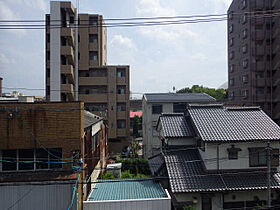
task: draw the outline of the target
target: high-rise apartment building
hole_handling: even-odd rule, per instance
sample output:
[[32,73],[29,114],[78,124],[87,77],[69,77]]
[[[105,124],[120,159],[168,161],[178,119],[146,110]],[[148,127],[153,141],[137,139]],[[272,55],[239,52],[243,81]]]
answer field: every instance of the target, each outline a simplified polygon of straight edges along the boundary
[[280,122],[280,19],[279,15],[275,15],[275,11],[280,9],[280,0],[233,0],[231,5],[228,10],[228,65],[229,103],[243,105],[254,105],[261,106],[263,110],[279,124]]
[[92,14],[77,14],[77,10],[73,6],[71,2],[50,1],[50,14],[46,14],[46,99],[49,101],[84,101],[86,109],[96,114],[104,117],[108,120],[110,145],[109,146],[110,152],[120,152],[123,146],[127,146],[129,137],[129,94],[130,90],[129,77],[129,66],[125,65],[111,66],[107,66],[107,32],[102,15]]

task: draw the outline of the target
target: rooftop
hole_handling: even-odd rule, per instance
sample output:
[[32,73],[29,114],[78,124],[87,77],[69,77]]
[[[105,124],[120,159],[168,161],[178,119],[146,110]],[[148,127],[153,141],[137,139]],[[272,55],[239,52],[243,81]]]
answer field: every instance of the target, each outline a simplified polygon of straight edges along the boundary
[[225,107],[222,105],[216,105],[218,104],[210,105],[205,104],[203,105],[189,105],[188,111],[201,139],[204,141],[242,141],[267,140],[280,140],[280,127],[263,111],[258,107]]
[[100,117],[94,114],[93,114],[90,112],[84,110],[84,128],[86,128],[102,120],[103,118]]
[[187,102],[191,103],[208,102],[214,102],[217,100],[205,93],[145,93],[143,97],[149,102]]
[[160,184],[150,179],[125,179],[119,180],[113,179],[115,180],[102,180],[96,184],[94,188],[88,197],[88,201],[93,201],[116,200],[122,200],[141,199],[164,198],[169,197]]
[[[191,192],[201,192],[224,191],[249,190],[257,190],[266,189],[267,185],[266,171],[235,172],[231,172],[219,174],[215,173],[213,174],[207,173],[204,169],[203,162],[200,158],[199,154],[198,149],[187,149],[185,150],[171,151],[164,153],[165,162],[172,192],[174,193]],[[280,189],[280,173],[274,172],[271,173],[271,189]]]
[[159,121],[160,122],[161,122],[162,127],[163,137],[168,138],[176,138],[193,137],[194,135],[190,123],[184,115],[183,113],[170,113],[168,114],[164,113],[160,116]]

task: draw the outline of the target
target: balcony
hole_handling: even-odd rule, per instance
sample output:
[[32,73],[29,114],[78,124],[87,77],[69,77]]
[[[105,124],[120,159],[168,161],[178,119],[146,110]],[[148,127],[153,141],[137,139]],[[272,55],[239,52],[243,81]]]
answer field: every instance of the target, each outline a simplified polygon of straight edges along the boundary
[[254,34],[253,32],[252,35],[253,40],[258,41],[260,41],[264,39],[264,32],[261,30],[256,30]]
[[79,94],[79,99],[80,101],[84,101],[86,103],[106,103],[108,101],[107,94]]
[[251,23],[253,25],[264,25],[264,18],[252,18]]
[[275,6],[278,1],[279,0],[273,0],[272,3],[272,7],[276,7]]
[[277,28],[273,31],[273,38],[277,38],[279,36],[280,28],[279,27],[275,27]]
[[73,64],[74,62],[74,51],[72,46],[61,46],[61,54],[67,56],[70,60]]
[[73,29],[71,28],[70,28],[65,27],[61,28],[61,36],[68,37],[69,40],[72,46],[74,46],[74,36]]
[[126,83],[126,77],[117,77],[117,84],[121,85],[125,85]]
[[120,102],[125,102],[126,100],[126,94],[117,94],[117,101]]
[[273,70],[278,70],[278,69],[280,66],[280,55],[278,52],[275,57],[273,59]]
[[73,84],[61,84],[61,92],[63,93],[70,94],[74,94],[74,89]]
[[252,52],[253,56],[260,56],[264,55],[264,47],[262,46],[258,46],[260,47],[256,47],[254,51]]
[[265,66],[263,61],[259,62],[257,62],[256,65],[256,70],[259,71],[264,71],[265,70]]
[[61,65],[61,73],[66,75],[71,82],[74,83],[74,70],[72,65]]
[[98,51],[98,44],[96,43],[89,43],[89,51]]
[[98,85],[106,85],[108,84],[107,79],[107,77],[79,77],[79,85],[82,86]]
[[92,67],[98,66],[98,60],[89,60],[89,64],[91,68]]
[[117,112],[117,119],[125,119],[129,116],[127,116],[127,112],[125,111],[119,111],[121,112]]
[[123,137],[127,136],[127,129],[125,128],[119,129],[118,127],[117,132],[117,136],[119,137]]
[[89,34],[98,34],[98,28],[95,26],[90,26],[89,29]]
[[254,86],[259,87],[264,87],[265,85],[265,79],[263,78],[259,78],[254,81],[256,85]]

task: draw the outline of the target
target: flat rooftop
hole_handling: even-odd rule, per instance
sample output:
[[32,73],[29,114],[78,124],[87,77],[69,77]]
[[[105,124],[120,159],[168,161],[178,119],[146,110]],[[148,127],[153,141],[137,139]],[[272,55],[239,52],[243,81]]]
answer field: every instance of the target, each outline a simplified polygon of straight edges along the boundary
[[88,198],[88,201],[94,201],[115,200],[120,200],[149,199],[168,198],[167,194],[160,184],[150,179],[114,179],[112,180],[100,180],[94,187]]

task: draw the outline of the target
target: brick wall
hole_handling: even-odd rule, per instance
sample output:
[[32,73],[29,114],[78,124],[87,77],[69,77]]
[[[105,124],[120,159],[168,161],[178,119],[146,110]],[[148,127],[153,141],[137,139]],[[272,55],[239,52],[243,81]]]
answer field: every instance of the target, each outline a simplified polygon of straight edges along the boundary
[[[81,150],[81,146],[84,130],[84,125],[83,102],[76,102],[64,103],[58,102],[56,103],[28,103],[0,104],[0,150],[11,149],[31,149],[40,148],[40,146],[32,136],[33,135],[46,148],[62,148],[63,158],[71,158],[72,156],[71,152],[77,150]],[[72,164],[64,164],[63,168],[72,168]]]

